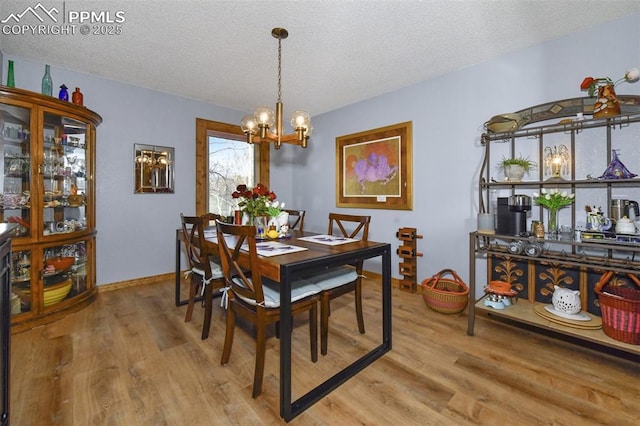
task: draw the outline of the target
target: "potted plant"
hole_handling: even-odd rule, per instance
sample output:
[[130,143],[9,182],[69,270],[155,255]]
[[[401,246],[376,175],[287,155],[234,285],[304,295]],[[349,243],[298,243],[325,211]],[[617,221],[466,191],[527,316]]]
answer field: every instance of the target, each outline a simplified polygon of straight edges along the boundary
[[521,181],[525,173],[527,174],[537,166],[535,162],[530,160],[529,157],[524,157],[521,155],[516,158],[509,158],[503,157],[499,163],[499,169],[503,170],[505,174],[507,180],[517,182]]

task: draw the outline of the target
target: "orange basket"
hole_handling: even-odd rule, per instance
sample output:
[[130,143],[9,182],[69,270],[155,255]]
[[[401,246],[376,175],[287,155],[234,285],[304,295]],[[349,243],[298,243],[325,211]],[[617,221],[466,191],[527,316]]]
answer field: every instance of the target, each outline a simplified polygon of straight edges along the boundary
[[[640,345],[640,290],[608,285],[613,275],[613,271],[607,271],[600,279],[595,287],[595,291],[598,297],[600,303],[603,327],[604,333],[613,339],[627,343],[636,345]],[[628,274],[629,278],[640,288],[640,280],[634,274]]]
[[[444,269],[430,278],[424,280],[421,284],[423,288],[423,298],[427,306],[433,310],[441,313],[450,314],[454,314],[462,312],[466,307],[468,303],[469,291],[468,287],[452,269]],[[448,278],[442,277],[448,273],[453,278]]]

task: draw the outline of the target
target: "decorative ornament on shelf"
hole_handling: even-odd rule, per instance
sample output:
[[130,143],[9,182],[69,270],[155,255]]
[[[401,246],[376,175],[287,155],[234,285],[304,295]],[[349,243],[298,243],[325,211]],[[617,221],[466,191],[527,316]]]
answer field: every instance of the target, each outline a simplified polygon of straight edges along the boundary
[[59,92],[58,97],[60,100],[67,101],[69,100],[68,89],[66,85],[64,84],[63,83],[60,87],[60,91]]
[[636,68],[632,68],[626,72],[624,76],[615,82],[608,77],[600,77],[596,78],[590,77],[586,77],[580,85],[580,89],[588,91],[589,96],[593,96],[597,94],[597,98],[594,104],[593,115],[594,118],[600,118],[618,115],[621,113],[619,103],[615,91],[615,87],[622,82],[637,82],[640,78],[640,69]]
[[276,194],[268,189],[265,185],[259,183],[253,188],[249,188],[244,184],[238,185],[236,189],[232,194],[232,198],[241,200],[238,204],[238,206],[243,213],[247,216],[249,224],[255,224],[255,219],[258,217],[268,215],[268,205],[277,198]]
[[547,209],[548,215],[547,232],[552,233],[557,233],[558,229],[557,215],[559,210],[574,203],[575,199],[575,194],[569,194],[565,191],[561,192],[557,189],[551,189],[547,191],[545,188],[541,188],[541,194],[533,193],[533,198],[534,204],[539,205]]
[[617,149],[612,149],[612,158],[607,168],[599,179],[631,179],[637,176],[637,175],[628,170],[626,166],[619,160],[618,155]]

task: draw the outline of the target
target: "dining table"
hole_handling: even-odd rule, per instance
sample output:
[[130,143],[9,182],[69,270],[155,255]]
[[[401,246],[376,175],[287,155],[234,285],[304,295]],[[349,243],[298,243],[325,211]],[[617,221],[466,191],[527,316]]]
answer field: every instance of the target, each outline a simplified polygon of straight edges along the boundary
[[[320,234],[305,231],[291,230],[285,239],[274,240],[289,246],[291,250],[283,250],[282,254],[267,253],[258,251],[261,275],[280,283],[281,317],[280,326],[280,416],[288,422],[391,350],[392,344],[391,283],[391,247],[389,243],[357,240],[323,242]],[[305,371],[294,371],[292,364],[292,346],[291,283],[296,277],[311,275],[315,272],[321,272],[331,268],[352,264],[360,260],[371,259],[381,257],[382,317],[382,338],[380,343],[369,351],[292,402],[292,378],[297,374],[303,375]],[[218,253],[215,232],[210,230],[206,231],[207,250],[212,253]],[[248,264],[248,256],[243,260],[242,254],[239,262]]]

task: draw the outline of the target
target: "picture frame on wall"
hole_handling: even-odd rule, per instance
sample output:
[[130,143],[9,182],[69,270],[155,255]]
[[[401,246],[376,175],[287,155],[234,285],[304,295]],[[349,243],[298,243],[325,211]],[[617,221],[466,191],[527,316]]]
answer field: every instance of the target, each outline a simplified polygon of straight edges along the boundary
[[412,191],[412,122],[409,121],[339,137],[336,138],[336,207],[389,209],[394,210],[413,210]]

